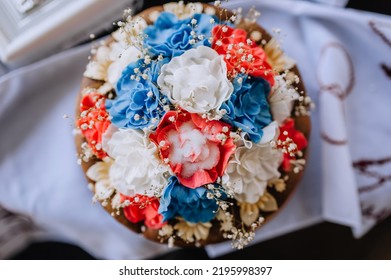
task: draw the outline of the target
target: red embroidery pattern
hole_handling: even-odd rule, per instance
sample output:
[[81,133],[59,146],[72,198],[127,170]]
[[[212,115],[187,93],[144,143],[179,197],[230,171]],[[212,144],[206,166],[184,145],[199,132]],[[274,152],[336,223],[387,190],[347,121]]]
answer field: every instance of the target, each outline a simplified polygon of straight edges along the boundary
[[353,163],[353,166],[358,172],[367,177],[375,180],[375,182],[369,185],[359,187],[359,194],[372,191],[382,186],[387,182],[390,181],[391,183],[391,174],[389,175],[385,175],[373,170],[373,168],[374,168],[387,164],[391,163],[391,156],[386,158],[374,160],[363,160],[357,161]]
[[378,223],[382,221],[388,217],[391,213],[391,209],[387,208],[383,209],[380,209],[376,211],[374,206],[364,206],[362,203],[361,206],[361,210],[363,217],[374,220],[377,224]]
[[[345,47],[341,44],[337,42],[330,42],[323,47],[321,51],[320,58],[320,62],[318,67],[317,78],[320,89],[319,95],[326,93],[330,94],[334,96],[341,101],[341,110],[343,110],[342,103],[348,95],[352,92],[355,82],[355,74],[352,59]],[[343,88],[338,81],[331,83],[327,84],[323,82],[321,77],[320,70],[322,66],[322,62],[326,53],[330,48],[334,48],[340,51],[342,55],[346,58],[348,69],[348,82],[346,88]],[[335,145],[344,145],[348,143],[347,139],[336,139],[331,136],[325,131],[321,131],[321,136],[323,140],[330,144]]]
[[[380,28],[386,28],[391,29],[391,25],[388,23],[377,21],[376,22],[372,20],[368,23],[373,32],[379,36],[383,42],[391,48],[391,41],[387,36]],[[385,63],[381,63],[380,66],[381,68],[387,76],[387,77],[391,79],[391,67],[387,66]]]
[[391,49],[391,40],[383,33],[379,27],[391,28],[391,25],[387,23],[383,22],[376,21],[376,22],[372,20],[370,22],[369,20],[369,25],[375,34],[376,33]]
[[321,132],[321,135],[322,139],[330,144],[335,145],[345,145],[349,142],[348,141],[344,139],[345,140],[337,140],[329,137],[325,132]]

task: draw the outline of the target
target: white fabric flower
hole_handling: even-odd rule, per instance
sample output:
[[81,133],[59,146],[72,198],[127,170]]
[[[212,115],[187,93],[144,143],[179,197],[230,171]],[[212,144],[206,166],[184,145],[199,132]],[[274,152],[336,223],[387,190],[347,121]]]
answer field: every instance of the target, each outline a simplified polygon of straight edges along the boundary
[[112,164],[112,160],[110,158],[106,157],[104,161],[100,161],[96,163],[89,168],[86,173],[87,177],[95,182],[95,198],[98,200],[105,200],[111,197],[115,190],[110,180],[109,175],[109,171]]
[[[144,19],[138,16],[124,26],[111,34],[115,41],[108,45],[102,45],[97,49],[93,60],[88,63],[84,76],[89,78],[107,82],[112,88],[117,82],[126,66],[142,57],[142,52],[136,47],[143,43],[139,35],[147,25]],[[107,90],[107,86],[104,90]]]
[[[262,129],[263,133],[262,137],[259,143],[257,144],[266,144],[266,143],[270,144],[270,142],[277,139],[280,131],[278,123],[274,121],[272,122]],[[249,149],[251,149],[254,144],[255,143],[247,139],[247,133],[243,132],[241,132],[236,140],[237,140],[237,146],[244,146]]]
[[234,157],[230,162],[227,167],[226,173],[223,178],[224,182],[234,189],[235,197],[239,202],[255,203],[262,197],[266,189],[269,180],[275,179],[280,177],[280,174],[278,170],[283,158],[282,152],[274,148],[269,144],[258,145],[253,145],[251,149],[244,147],[244,146],[237,148]]
[[86,77],[97,80],[101,80],[106,81],[107,74],[107,70],[111,63],[110,56],[111,48],[108,46],[103,45],[99,47],[96,51],[94,59],[89,62],[83,75]]
[[279,75],[280,76],[275,76],[275,84],[272,89],[271,93],[269,97],[269,102],[273,119],[280,125],[290,116],[293,108],[294,100],[298,99],[299,95],[295,89],[291,86],[287,84],[287,83],[283,77]]
[[164,186],[168,183],[164,173],[169,170],[167,166],[161,163],[157,157],[157,147],[141,132],[134,130],[114,130],[111,125],[104,135],[102,143],[104,149],[114,160],[109,172],[110,180],[115,188],[124,195],[131,196],[138,194],[150,196],[159,195]]
[[134,46],[130,46],[124,49],[122,43],[114,43],[111,45],[112,49],[110,54],[110,58],[112,62],[109,66],[107,70],[107,80],[110,84],[115,85],[121,76],[122,73],[126,66],[142,57],[142,52]]
[[112,61],[107,70],[107,81],[114,86],[117,82],[126,66],[142,57],[142,53],[138,48],[142,40],[139,36],[143,31],[147,25],[146,21],[140,17],[136,17],[131,21],[126,23],[125,26],[112,33],[112,37],[116,40],[110,45],[111,49],[110,53],[109,58]]
[[217,52],[210,48],[203,46],[199,46],[198,48],[189,50],[180,56],[174,58],[167,64],[162,67],[160,76],[158,78],[158,84],[163,92],[173,104],[177,105],[191,113],[197,113],[201,114],[210,113],[214,115],[223,102],[228,100],[233,91],[233,86],[227,78],[227,69],[223,58],[219,56]]
[[257,144],[265,144],[269,143],[274,140],[278,138],[279,134],[279,126],[277,122],[275,121],[272,122],[262,129],[263,133],[263,135],[259,143]]
[[178,3],[173,2],[169,3],[167,3],[163,5],[164,11],[173,13],[174,14],[180,19],[184,19],[192,17],[194,14],[198,13],[202,13],[203,7],[204,6],[200,3],[192,3],[184,4],[183,0],[178,2]]

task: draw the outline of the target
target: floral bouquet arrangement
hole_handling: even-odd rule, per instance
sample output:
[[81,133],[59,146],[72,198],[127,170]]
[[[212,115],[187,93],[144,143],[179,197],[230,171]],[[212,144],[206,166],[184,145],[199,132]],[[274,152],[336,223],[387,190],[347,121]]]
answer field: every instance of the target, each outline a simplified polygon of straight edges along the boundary
[[85,72],[78,104],[76,125],[79,162],[84,168],[96,200],[120,222],[149,239],[179,246],[200,246],[231,239],[233,247],[242,248],[254,238],[255,229],[280,208],[296,185],[302,173],[309,129],[308,106],[310,102],[300,81],[300,76],[294,62],[283,53],[277,41],[255,23],[259,13],[252,9],[245,18],[240,10],[231,12],[221,7],[220,0],[214,6],[198,3],[171,3],[147,10],[133,17],[131,11],[125,10],[124,19],[116,24],[120,27],[110,37],[94,48]]

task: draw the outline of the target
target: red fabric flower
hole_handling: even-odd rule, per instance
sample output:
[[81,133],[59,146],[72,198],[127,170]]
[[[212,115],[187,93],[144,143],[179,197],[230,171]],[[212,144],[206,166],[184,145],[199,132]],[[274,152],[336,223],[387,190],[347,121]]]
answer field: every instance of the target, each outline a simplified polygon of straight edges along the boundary
[[290,160],[296,158],[297,153],[307,147],[308,142],[303,133],[295,129],[295,124],[294,119],[288,119],[280,128],[280,134],[278,140],[278,147],[284,151],[284,158],[282,163],[282,167],[284,171],[289,172],[291,168]]
[[190,188],[196,188],[206,184],[215,182],[219,176],[222,176],[229,159],[236,147],[229,135],[231,126],[221,121],[210,121],[199,116],[199,115],[186,112],[181,112],[169,111],[164,116],[157,128],[156,132],[150,135],[150,139],[159,147],[162,160],[169,164],[172,170],[178,178],[181,184]]
[[228,26],[216,25],[212,31],[213,39],[212,48],[218,53],[223,56],[227,66],[229,76],[234,77],[238,74],[247,74],[254,77],[261,77],[268,81],[272,87],[274,84],[274,74],[271,66],[267,62],[267,57],[265,51],[253,41],[247,37],[247,32],[242,29],[235,29]]
[[88,144],[91,148],[95,155],[99,158],[103,158],[108,155],[103,151],[101,146],[102,136],[110,124],[110,122],[108,119],[108,114],[105,108],[105,97],[98,93],[90,93],[85,95],[82,99],[80,103],[80,118],[78,119],[76,124],[80,129],[83,135],[86,139]]
[[137,223],[143,221],[147,227],[154,229],[159,229],[167,223],[163,223],[163,216],[157,212],[160,204],[158,199],[154,197],[150,197],[142,195],[137,195],[132,197],[126,196],[121,194],[121,202],[128,200],[131,204],[123,208],[124,214],[127,220],[133,223]]

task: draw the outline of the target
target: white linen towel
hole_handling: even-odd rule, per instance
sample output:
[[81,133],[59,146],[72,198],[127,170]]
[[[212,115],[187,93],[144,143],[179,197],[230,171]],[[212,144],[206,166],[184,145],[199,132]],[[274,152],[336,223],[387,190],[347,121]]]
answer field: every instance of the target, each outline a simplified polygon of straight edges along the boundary
[[[305,2],[282,0],[263,0],[259,1],[231,1],[226,7],[231,8],[242,6],[245,10],[254,6],[263,13],[258,22],[282,41],[282,47],[288,55],[295,59],[301,71],[305,85],[317,108],[312,115],[312,133],[310,141],[309,157],[305,175],[297,191],[283,210],[257,233],[257,242],[325,220],[332,221],[352,227],[355,236],[360,237],[378,222],[391,214],[391,94],[391,17]],[[113,219],[100,206],[91,204],[91,194],[81,170],[76,161],[72,132],[72,120],[61,118],[65,114],[73,117],[76,97],[90,46],[84,46],[60,54],[12,72],[0,77],[0,205],[11,211],[29,216],[39,227],[47,232],[47,238],[65,241],[78,245],[98,258],[115,259],[148,258],[167,251],[167,246],[152,243],[129,231]],[[230,250],[228,242],[218,245],[208,246],[207,250],[212,257]],[[275,28],[282,29],[279,35],[271,32]]]

